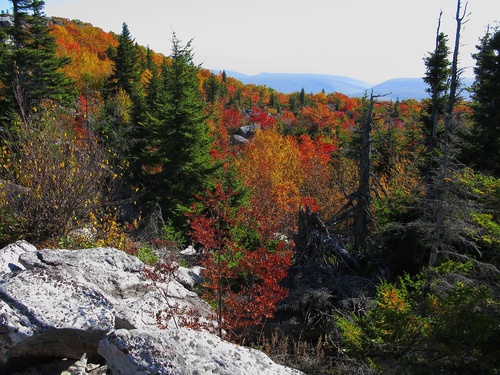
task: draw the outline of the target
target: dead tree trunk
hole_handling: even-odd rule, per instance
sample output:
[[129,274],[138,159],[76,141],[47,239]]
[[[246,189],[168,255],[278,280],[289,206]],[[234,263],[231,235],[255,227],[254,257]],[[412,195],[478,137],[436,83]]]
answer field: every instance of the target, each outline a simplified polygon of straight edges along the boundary
[[447,181],[451,181],[452,169],[450,157],[450,132],[454,122],[453,113],[456,104],[457,92],[459,86],[460,72],[458,68],[458,63],[461,29],[465,19],[468,2],[466,3],[461,16],[461,0],[457,0],[457,7],[455,20],[457,24],[456,29],[455,43],[451,70],[450,87],[450,91],[445,109],[444,124],[444,137],[442,145],[442,156],[440,162],[440,173],[437,177],[433,186],[431,187],[432,191],[431,197],[434,197],[436,206],[435,212],[434,231],[431,237],[431,242],[429,258],[423,289],[423,293],[422,302],[420,306],[420,313],[423,314],[425,309],[424,301],[427,295],[430,291],[431,277],[431,269],[436,266],[439,254],[443,246],[443,238],[446,230],[444,222],[448,203],[450,198],[449,196],[450,187]]
[[366,251],[367,247],[367,241],[369,236],[370,208],[371,199],[370,188],[371,156],[371,146],[372,116],[374,104],[374,96],[372,91],[370,98],[369,108],[363,123],[362,136],[362,141],[359,165],[359,182],[357,194],[357,203],[355,211],[355,235],[354,242],[355,248],[359,251]]
[[[437,141],[437,132],[439,116],[439,97],[440,93],[437,87],[432,88],[432,94],[431,98],[432,104],[432,111],[431,115],[432,127],[430,134],[428,147],[428,151],[431,152],[436,147]],[[439,50],[441,41],[440,36],[440,30],[441,24],[442,12],[440,12],[436,34],[436,38],[435,53]]]
[[457,7],[455,19],[457,24],[456,29],[455,42],[453,56],[451,71],[450,89],[446,110],[445,122],[446,121],[446,117],[450,118],[455,106],[457,97],[457,92],[459,87],[460,79],[460,71],[458,67],[460,40],[462,25],[466,22],[468,1],[466,3],[463,12],[461,16],[461,0],[457,0]]

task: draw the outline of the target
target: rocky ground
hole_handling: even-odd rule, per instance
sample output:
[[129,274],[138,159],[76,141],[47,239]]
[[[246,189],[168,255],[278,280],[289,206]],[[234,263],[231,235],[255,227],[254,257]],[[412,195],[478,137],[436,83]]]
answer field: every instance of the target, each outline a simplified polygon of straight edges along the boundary
[[134,257],[116,249],[100,248],[77,250],[39,250],[24,241],[19,241],[0,250],[0,374],[7,374],[159,374],[225,374],[229,375],[300,374],[298,371],[276,364],[261,352],[226,342],[210,332],[213,322],[213,313],[210,307],[191,290],[197,270],[180,268],[166,279],[154,282],[145,277],[144,264]]

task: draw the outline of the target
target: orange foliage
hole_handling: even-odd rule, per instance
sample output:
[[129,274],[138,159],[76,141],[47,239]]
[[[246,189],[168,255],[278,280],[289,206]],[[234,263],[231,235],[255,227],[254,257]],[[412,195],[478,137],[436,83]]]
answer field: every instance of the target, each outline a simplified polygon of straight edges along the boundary
[[221,125],[225,127],[226,129],[230,130],[234,130],[240,127],[241,125],[243,120],[243,116],[239,110],[232,108],[228,108],[230,109],[223,109],[222,112],[222,120]]
[[299,188],[304,178],[298,145],[294,138],[281,135],[273,127],[257,133],[252,140],[252,144],[245,148],[237,161],[237,165],[241,176],[246,185],[252,189],[252,213],[261,224],[267,226],[272,222],[276,227],[268,229],[268,236],[278,231],[286,232],[294,228],[296,219],[295,218],[300,202]]
[[262,109],[258,107],[253,107],[252,109],[252,113],[249,119],[250,122],[259,124],[262,128],[263,129],[270,127],[273,127],[276,123],[276,122],[275,118],[271,116]]
[[338,123],[338,117],[335,112],[329,109],[328,105],[319,103],[315,106],[307,106],[302,109],[301,114],[304,122],[310,132],[317,132],[322,130],[327,127],[334,128]]
[[58,18],[57,23],[52,25],[51,29],[51,33],[55,38],[58,46],[57,55],[71,58],[72,63],[64,68],[65,73],[76,82],[81,93],[85,93],[85,84],[91,83],[95,84],[101,82],[112,73],[112,63],[107,57],[106,52],[109,46],[117,46],[117,42],[113,35],[91,25],[65,19]]
[[335,105],[335,110],[339,111],[348,112],[352,112],[359,108],[359,102],[358,98],[351,98],[343,94],[339,93],[333,93],[328,95],[329,103]]
[[285,110],[281,116],[281,120],[284,126],[290,127],[294,125],[296,121],[297,121],[295,116],[291,111]]

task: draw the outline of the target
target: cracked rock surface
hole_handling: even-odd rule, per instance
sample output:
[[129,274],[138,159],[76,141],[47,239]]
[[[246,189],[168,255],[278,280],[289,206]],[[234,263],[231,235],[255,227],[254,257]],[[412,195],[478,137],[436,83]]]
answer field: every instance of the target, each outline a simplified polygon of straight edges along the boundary
[[[212,322],[213,310],[190,289],[200,271],[181,269],[167,282],[153,282],[145,277],[143,263],[133,256],[112,248],[100,248],[77,250],[39,250],[24,241],[19,241],[0,250],[0,374],[94,374],[194,374],[300,374],[296,371],[276,364],[263,353],[228,343],[205,331],[200,332],[179,327],[186,314],[195,312],[201,322]],[[156,318],[170,308],[162,324],[164,329],[159,329]]]

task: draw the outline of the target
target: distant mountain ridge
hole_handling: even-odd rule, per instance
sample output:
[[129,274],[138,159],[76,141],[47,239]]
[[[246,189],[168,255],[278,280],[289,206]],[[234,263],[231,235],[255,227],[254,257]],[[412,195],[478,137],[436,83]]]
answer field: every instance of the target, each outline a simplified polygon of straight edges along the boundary
[[[419,101],[430,97],[426,90],[427,86],[422,78],[395,78],[383,82],[370,88],[369,93],[372,89],[375,95],[385,95],[386,98],[396,100],[414,99]],[[473,78],[462,78],[462,89],[461,96],[468,101],[470,98],[469,92],[465,90],[471,86],[474,80]],[[362,96],[365,92],[358,92],[356,96]]]
[[335,75],[302,73],[262,73],[255,75],[247,75],[242,73],[231,71],[225,71],[228,76],[235,78],[245,84],[265,85],[285,94],[300,91],[303,87],[306,93],[317,93],[323,90],[328,93],[331,92],[340,92],[348,95],[352,95],[365,90],[371,86],[369,83],[348,77]]
[[[245,84],[265,85],[278,91],[287,94],[300,91],[303,87],[306,93],[317,93],[323,90],[327,93],[335,92],[339,92],[348,96],[356,97],[360,97],[372,91],[377,95],[383,95],[386,100],[398,100],[414,99],[419,101],[430,96],[426,91],[426,86],[422,78],[396,78],[388,80],[374,86],[368,83],[350,77],[324,74],[278,73],[262,73],[255,75],[247,75],[242,73],[231,71],[226,71],[227,75],[236,79]],[[465,88],[470,87],[473,81],[473,78],[464,78],[463,83]],[[469,94],[465,91],[462,95],[465,99],[469,99]]]

